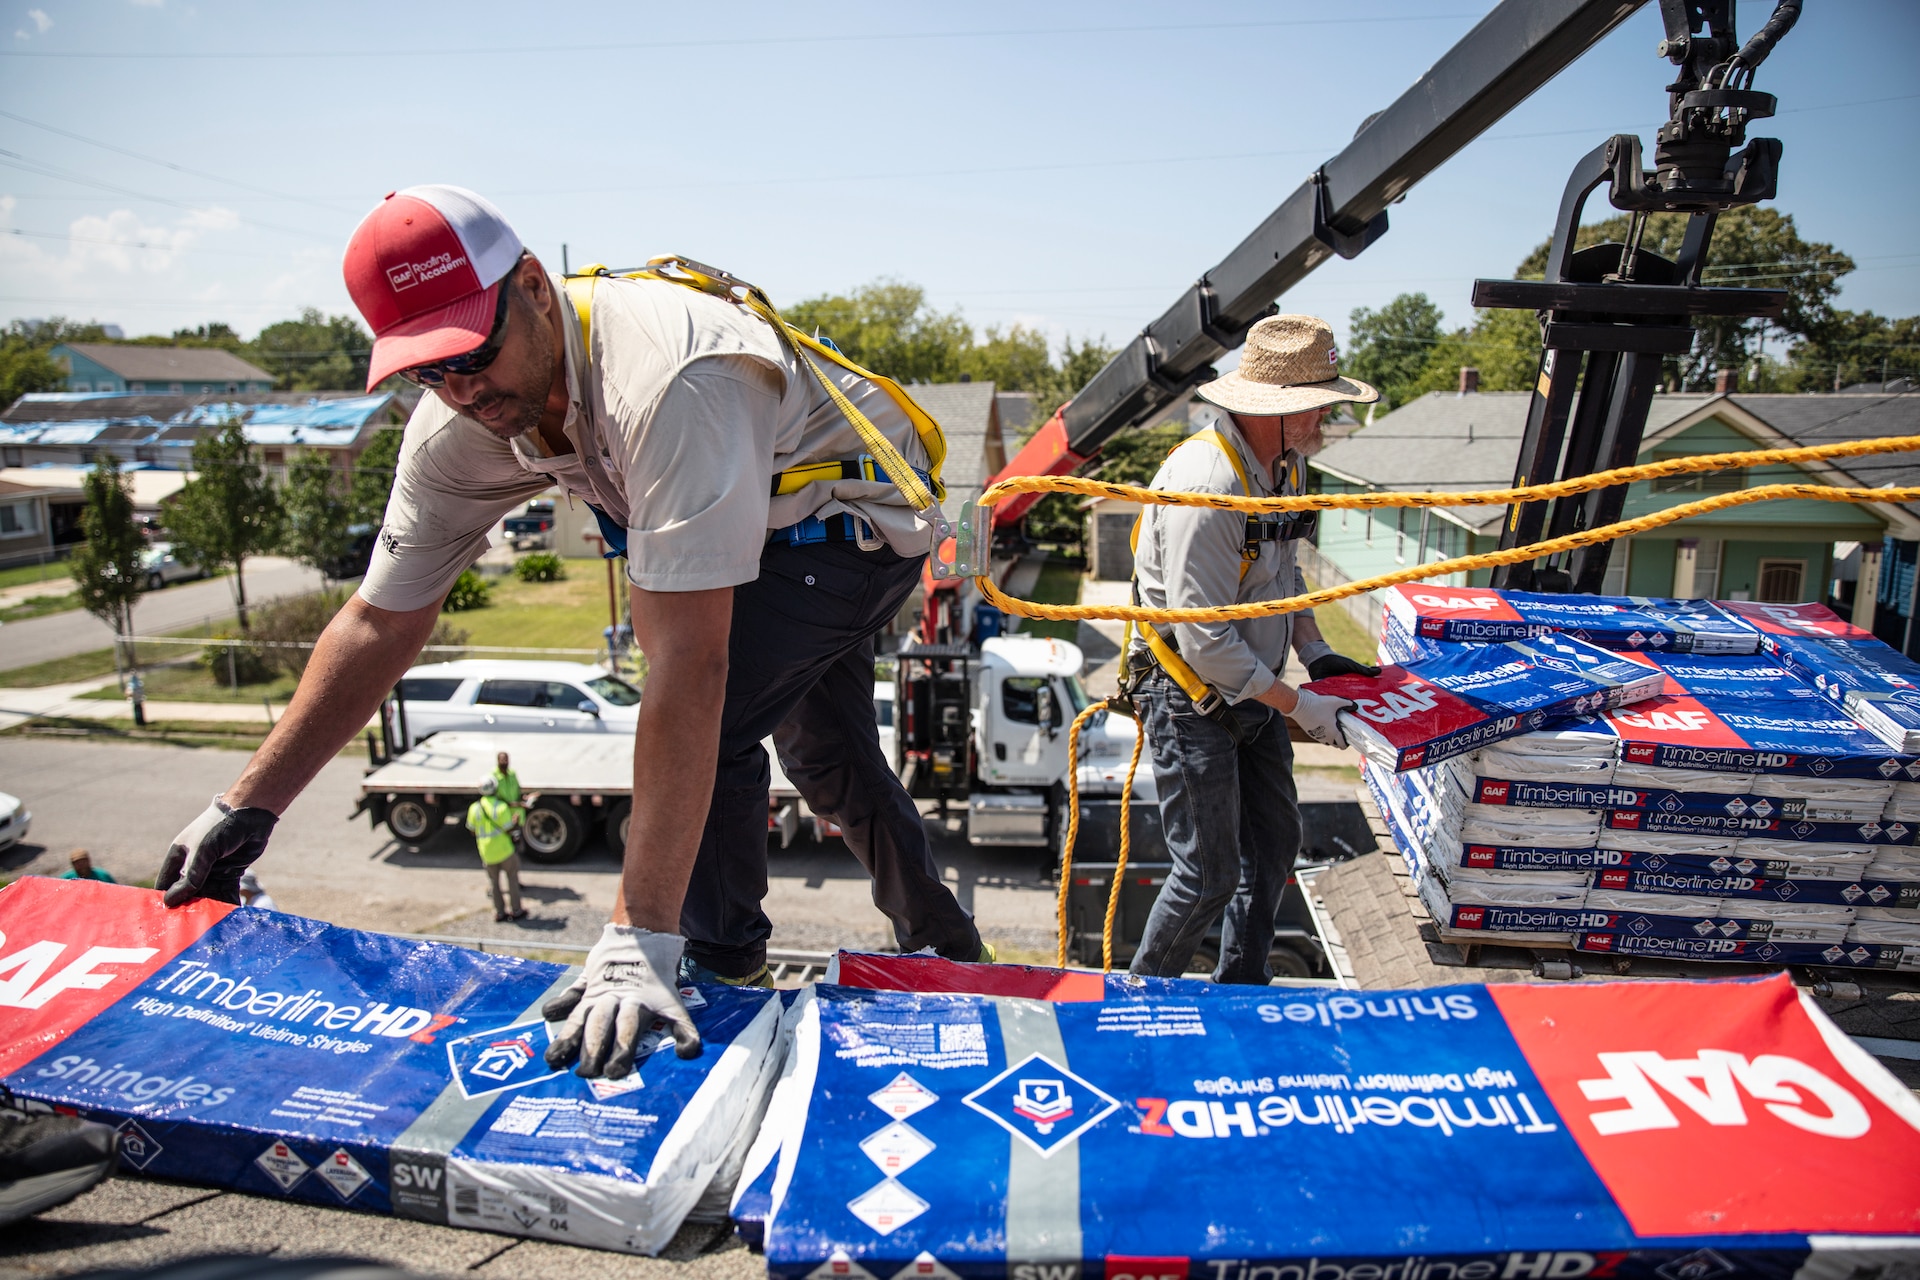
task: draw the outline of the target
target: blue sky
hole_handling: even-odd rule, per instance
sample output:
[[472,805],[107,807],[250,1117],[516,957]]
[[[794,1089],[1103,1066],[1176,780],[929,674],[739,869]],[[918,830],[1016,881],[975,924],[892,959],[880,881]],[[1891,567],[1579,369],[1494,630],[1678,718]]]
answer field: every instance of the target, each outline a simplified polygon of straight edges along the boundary
[[[669,250],[725,266],[788,301],[888,275],[917,283],[979,326],[1024,321],[1049,333],[1126,340],[1245,235],[1372,111],[1385,106],[1491,7],[1488,0],[1142,4],[447,4],[272,5],[170,0],[2,0],[0,65],[0,320],[58,314],[121,324],[131,335],[222,319],[247,334],[304,306],[347,310],[338,257],[356,220],[390,189],[428,180],[468,185],[495,199],[542,258],[630,264]],[[1357,260],[1325,265],[1282,302],[1345,324],[1350,309],[1422,289],[1461,323],[1474,276],[1503,276],[1546,233],[1573,160],[1614,131],[1650,132],[1665,113],[1657,11],[1651,4],[1408,195],[1387,237]],[[1920,136],[1920,5],[1910,0],[1815,0],[1756,84],[1781,96],[1783,114],[1763,130],[1785,140],[1780,208],[1860,261],[1840,303],[1899,316],[1920,312],[1913,139]],[[1743,37],[1773,7],[1742,3]]]

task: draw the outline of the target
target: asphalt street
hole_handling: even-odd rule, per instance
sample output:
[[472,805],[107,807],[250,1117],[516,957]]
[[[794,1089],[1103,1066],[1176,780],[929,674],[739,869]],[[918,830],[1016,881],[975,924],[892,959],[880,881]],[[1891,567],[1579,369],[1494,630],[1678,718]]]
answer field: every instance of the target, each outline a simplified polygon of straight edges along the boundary
[[[591,942],[612,907],[618,863],[596,837],[573,862],[557,868],[527,864],[523,874],[531,920],[497,927],[471,837],[453,824],[419,850],[403,846],[363,817],[350,820],[365,762],[345,756],[330,763],[283,817],[256,871],[281,909],[353,927],[384,931],[509,936],[533,942]],[[125,883],[152,877],[170,839],[238,774],[247,756],[233,751],[35,738],[0,738],[0,790],[21,797],[34,814],[30,841],[0,854],[0,875],[60,873],[74,847],[91,849],[96,862]],[[767,911],[775,924],[773,946],[810,951],[890,945],[891,927],[871,904],[865,873],[839,840],[772,851]],[[995,944],[1028,954],[1051,949],[1054,909],[1052,888],[1041,878],[1038,851],[974,848],[930,818],[936,856],[949,882]]]
[[[75,610],[0,626],[0,672],[108,647],[113,639],[110,627],[85,611]],[[209,617],[231,617],[234,610],[229,578],[180,583],[142,595],[134,611],[135,627],[140,634],[157,634],[190,626]],[[280,557],[262,557],[248,562],[245,580],[250,605],[318,590],[323,582],[317,571]],[[52,589],[65,589],[66,583],[54,583]]]

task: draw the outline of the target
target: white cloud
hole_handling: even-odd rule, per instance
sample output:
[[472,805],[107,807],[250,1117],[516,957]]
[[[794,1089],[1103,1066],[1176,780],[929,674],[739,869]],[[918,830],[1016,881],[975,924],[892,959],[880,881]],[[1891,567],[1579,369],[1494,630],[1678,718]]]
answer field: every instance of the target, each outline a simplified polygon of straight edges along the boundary
[[[240,221],[233,211],[218,207],[191,211],[170,225],[145,223],[136,213],[124,209],[82,216],[70,222],[65,243],[24,236],[0,235],[0,258],[11,271],[38,277],[43,284],[58,289],[81,287],[104,276],[157,275],[171,272],[180,264],[183,252],[210,234],[234,230]],[[14,220],[15,199],[0,196],[0,227],[10,228]]]
[[54,24],[53,19],[42,9],[27,10],[26,17],[34,29],[31,33],[26,27],[21,27],[14,33],[17,40],[25,41],[32,39],[34,35],[46,33]]

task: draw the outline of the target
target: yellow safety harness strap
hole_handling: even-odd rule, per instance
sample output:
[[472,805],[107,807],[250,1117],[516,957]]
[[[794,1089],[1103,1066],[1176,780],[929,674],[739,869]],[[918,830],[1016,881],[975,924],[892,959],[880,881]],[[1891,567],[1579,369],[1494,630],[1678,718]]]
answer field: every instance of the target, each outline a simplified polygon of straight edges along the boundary
[[[941,541],[953,533],[938,504],[945,492],[939,475],[946,456],[946,441],[938,424],[894,381],[861,368],[836,350],[783,321],[762,290],[724,272],[674,255],[651,259],[644,270],[620,273],[617,278],[658,280],[687,287],[735,303],[768,323],[798,363],[811,372],[877,463],[912,508],[935,529]],[[863,412],[859,410],[814,359],[816,355],[881,387],[907,415],[930,458],[925,481]],[[581,322],[582,338],[591,354],[591,308],[596,281],[615,274],[596,264],[565,280],[567,291]],[[787,487],[785,471],[775,478],[774,494],[796,492],[814,479],[799,480]],[[796,473],[815,467],[838,467],[837,462],[792,469]]]
[[[1187,663],[1151,622],[1141,622],[1138,627],[1141,638],[1154,659],[1195,705],[1196,710],[1211,716],[1225,709],[1224,699]],[[1215,429],[1209,428],[1193,435],[1169,452],[1169,456],[1183,445],[1197,441],[1211,444],[1226,455],[1244,494],[1252,496],[1252,488],[1247,470],[1237,449]],[[1129,682],[1129,656],[1136,623],[1128,621],[1124,630],[1122,652],[1117,675],[1123,690]],[[1130,548],[1136,555],[1144,510],[1136,518],[1130,537]],[[1243,549],[1238,578],[1243,582],[1254,559]],[[1135,605],[1139,604],[1136,568],[1134,586]]]

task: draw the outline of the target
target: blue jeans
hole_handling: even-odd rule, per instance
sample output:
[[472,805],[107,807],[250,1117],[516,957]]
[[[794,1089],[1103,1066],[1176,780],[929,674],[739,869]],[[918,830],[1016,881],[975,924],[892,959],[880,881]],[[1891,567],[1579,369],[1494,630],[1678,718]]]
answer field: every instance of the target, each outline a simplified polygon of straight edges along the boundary
[[1300,849],[1301,825],[1292,773],[1293,753],[1284,716],[1274,708],[1249,700],[1230,708],[1245,738],[1238,746],[1222,725],[1196,712],[1187,696],[1157,667],[1145,677],[1135,695],[1149,741],[1165,837],[1174,864],[1148,919],[1130,971],[1141,976],[1181,976],[1216,919],[1225,914],[1215,983],[1266,985],[1273,977],[1268,963],[1279,903]]

